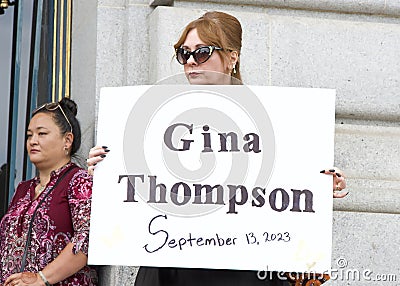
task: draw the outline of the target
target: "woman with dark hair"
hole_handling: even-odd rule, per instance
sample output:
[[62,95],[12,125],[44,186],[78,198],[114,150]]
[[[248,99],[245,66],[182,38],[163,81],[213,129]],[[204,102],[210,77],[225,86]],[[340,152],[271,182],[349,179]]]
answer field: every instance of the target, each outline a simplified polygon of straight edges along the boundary
[[97,285],[96,271],[87,266],[88,243],[92,184],[92,177],[83,169],[71,162],[71,158],[80,147],[81,139],[80,125],[76,118],[77,106],[74,101],[64,97],[60,102],[45,104],[34,110],[27,130],[27,136],[26,147],[31,161],[36,167],[38,174],[35,178],[22,182],[18,186],[7,211],[0,224],[0,285],[10,286],[39,285]]

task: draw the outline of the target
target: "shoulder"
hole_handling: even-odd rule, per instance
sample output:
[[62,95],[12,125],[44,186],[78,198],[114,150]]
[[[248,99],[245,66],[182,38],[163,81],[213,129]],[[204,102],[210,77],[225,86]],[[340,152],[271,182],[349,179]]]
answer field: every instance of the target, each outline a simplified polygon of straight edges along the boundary
[[93,178],[92,176],[88,174],[87,170],[83,169],[79,167],[78,167],[74,174],[72,178],[72,181],[77,180],[92,182]]
[[70,181],[70,184],[69,189],[75,196],[79,196],[90,197],[92,192],[93,179],[91,175],[89,175],[87,171],[81,168],[78,168],[73,175]]
[[88,174],[87,170],[78,167],[76,171],[74,173],[71,179],[71,184],[75,184],[73,185],[80,184],[92,184],[93,180],[93,178],[92,176]]
[[13,196],[13,199],[11,200],[15,201],[20,199],[26,196],[29,191],[32,187],[34,187],[35,178],[29,180],[20,182],[17,187]]
[[36,178],[32,178],[32,179],[24,181],[22,181],[18,184],[17,188],[17,192],[20,189],[24,189],[28,188],[34,183],[35,179]]
[[15,191],[15,195],[17,195],[23,193],[24,196],[25,194],[31,187],[36,185],[35,182],[36,178],[34,178],[26,181],[22,181],[18,184],[16,189]]

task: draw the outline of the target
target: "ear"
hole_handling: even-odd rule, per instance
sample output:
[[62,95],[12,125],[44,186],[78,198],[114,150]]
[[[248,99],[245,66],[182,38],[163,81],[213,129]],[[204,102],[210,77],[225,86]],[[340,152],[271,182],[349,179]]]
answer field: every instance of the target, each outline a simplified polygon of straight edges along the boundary
[[237,62],[239,57],[239,53],[236,51],[231,51],[229,56],[231,57],[229,58],[231,67],[233,68],[233,66],[235,66]]
[[74,138],[74,136],[72,132],[67,132],[66,134],[65,132],[64,138],[64,142],[66,149],[70,150],[71,149]]

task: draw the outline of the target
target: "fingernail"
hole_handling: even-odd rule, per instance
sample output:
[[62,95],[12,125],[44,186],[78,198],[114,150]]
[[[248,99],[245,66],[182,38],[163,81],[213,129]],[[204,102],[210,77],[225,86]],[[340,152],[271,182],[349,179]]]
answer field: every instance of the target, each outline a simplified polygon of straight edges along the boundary
[[329,169],[329,172],[335,172],[335,169]]
[[108,149],[108,147],[106,146],[102,146],[103,149]]
[[103,154],[99,156],[102,158],[105,158],[106,156],[107,155]]
[[336,175],[337,177],[341,177],[342,175],[340,173],[336,173]]
[[111,151],[108,149],[103,150],[106,152],[107,152]]
[[325,170],[321,170],[323,171],[320,171],[320,173],[325,173]]
[[94,163],[93,166],[96,166],[97,164],[98,163]]

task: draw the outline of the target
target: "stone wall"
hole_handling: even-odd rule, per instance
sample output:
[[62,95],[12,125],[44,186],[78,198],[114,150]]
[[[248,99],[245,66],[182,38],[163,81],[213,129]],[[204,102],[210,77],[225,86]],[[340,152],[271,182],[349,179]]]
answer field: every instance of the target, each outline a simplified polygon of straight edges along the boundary
[[[345,200],[335,200],[334,205],[332,269],[338,269],[337,277],[324,285],[400,285],[400,262],[398,230],[400,226],[400,59],[400,2],[396,0],[285,0],[216,0],[212,1],[130,0],[100,0],[96,3],[74,5],[74,12],[72,86],[72,96],[85,104],[81,107],[90,115],[87,133],[92,139],[94,133],[93,114],[95,105],[90,103],[98,94],[101,87],[112,86],[152,84],[168,76],[181,72],[181,68],[173,58],[173,46],[185,24],[199,16],[206,10],[221,10],[235,15],[243,24],[242,74],[246,84],[302,87],[333,88],[337,90],[336,116],[335,165],[345,170],[350,194]],[[133,267],[115,267],[103,266],[101,270],[101,285],[133,285],[137,269]],[[381,282],[373,281],[378,275],[396,274],[397,282]],[[80,23],[90,23],[86,31],[96,34],[85,35],[77,31]],[[90,13],[78,9],[80,5],[90,5],[92,9]],[[312,233],[324,232],[324,226],[316,226]],[[353,278],[353,273],[359,271],[361,279]],[[361,276],[368,271],[371,281]],[[389,280],[394,277],[380,276]],[[90,66],[81,66],[88,61]]]

